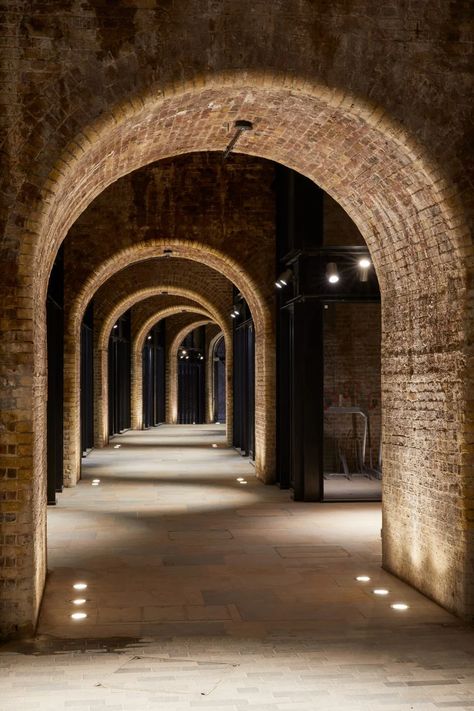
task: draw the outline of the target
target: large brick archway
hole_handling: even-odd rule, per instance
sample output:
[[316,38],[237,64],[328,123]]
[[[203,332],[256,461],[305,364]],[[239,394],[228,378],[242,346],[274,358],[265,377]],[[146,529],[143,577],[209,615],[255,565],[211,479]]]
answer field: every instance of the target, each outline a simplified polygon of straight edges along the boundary
[[[472,524],[469,519],[472,503],[472,455],[470,451],[467,343],[472,329],[467,298],[466,257],[473,257],[462,211],[442,170],[427,158],[420,147],[378,107],[298,78],[216,75],[207,83],[174,87],[112,107],[110,116],[82,129],[57,163],[44,187],[43,199],[27,217],[25,246],[18,260],[18,296],[23,299],[33,337],[25,349],[29,370],[17,384],[17,404],[32,404],[30,415],[21,416],[28,434],[29,460],[34,482],[24,505],[31,513],[27,527],[38,532],[34,543],[24,547],[31,588],[30,602],[17,614],[27,623],[36,617],[45,572],[44,479],[44,394],[45,382],[44,299],[52,261],[70,226],[95,196],[114,180],[142,165],[172,155],[201,150],[223,150],[230,139],[235,117],[254,121],[254,130],[243,137],[237,150],[286,164],[311,178],[340,203],[359,228],[370,249],[381,287],[383,317],[384,565],[449,608],[467,616],[472,615],[474,585],[466,577],[472,554]],[[37,278],[33,286],[27,276],[35,263]],[[16,420],[13,411],[6,414],[9,425]],[[274,414],[267,412],[269,427]]]

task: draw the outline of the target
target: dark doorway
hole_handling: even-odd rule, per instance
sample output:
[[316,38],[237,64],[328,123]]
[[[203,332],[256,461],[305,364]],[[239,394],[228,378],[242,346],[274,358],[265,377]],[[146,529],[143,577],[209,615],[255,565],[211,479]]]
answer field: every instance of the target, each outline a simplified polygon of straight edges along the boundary
[[64,400],[63,373],[64,351],[64,277],[63,250],[61,246],[55,260],[49,280],[46,309],[47,313],[47,355],[48,377],[47,418],[47,498],[48,504],[54,505],[56,501],[56,493],[62,491],[63,485],[63,420]]
[[155,426],[165,421],[165,398],[166,394],[165,385],[165,320],[162,320],[151,329],[146,338],[142,353],[143,363],[143,427],[147,428]]
[[204,358],[205,346],[205,327],[200,327],[191,332],[183,341],[178,352],[178,424],[202,424],[205,420],[205,362]]
[[214,422],[225,423],[226,419],[226,365],[225,340],[223,336],[215,343],[213,358],[213,418]]
[[108,382],[109,436],[119,433],[129,428],[131,424],[130,409],[131,375],[131,324],[130,311],[126,311],[118,320],[114,326],[109,338],[108,357]]

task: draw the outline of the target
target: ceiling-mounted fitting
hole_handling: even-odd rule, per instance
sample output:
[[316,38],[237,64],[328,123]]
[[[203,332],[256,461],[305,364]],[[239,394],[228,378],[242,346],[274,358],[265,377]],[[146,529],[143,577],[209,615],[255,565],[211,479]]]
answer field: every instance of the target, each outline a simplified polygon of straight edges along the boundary
[[288,268],[283,272],[279,275],[275,283],[275,286],[280,289],[281,289],[289,284],[288,283],[293,279],[293,274],[292,270]]
[[223,155],[223,161],[225,161],[235,146],[239,138],[243,132],[249,131],[253,129],[253,125],[251,121],[240,119],[234,122],[235,131],[234,135],[229,143],[226,148]]
[[168,256],[169,257],[173,252],[174,251],[170,248],[164,248],[163,251],[164,256]]
[[371,266],[371,260],[367,257],[363,257],[358,261],[359,273],[359,278],[361,282],[368,282],[368,276],[369,270]]
[[335,262],[329,262],[326,267],[326,274],[328,281],[332,284],[338,283],[340,278],[339,275],[337,265]]

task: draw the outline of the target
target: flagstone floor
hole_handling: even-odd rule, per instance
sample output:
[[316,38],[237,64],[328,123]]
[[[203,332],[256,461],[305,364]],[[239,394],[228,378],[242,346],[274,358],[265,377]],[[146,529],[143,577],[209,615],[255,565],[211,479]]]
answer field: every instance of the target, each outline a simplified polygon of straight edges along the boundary
[[[20,709],[224,709],[228,711],[291,711],[311,709],[474,709],[474,630],[380,568],[380,503],[295,503],[286,491],[260,484],[250,463],[225,445],[224,426],[164,426],[114,437],[109,447],[93,451],[83,463],[83,477],[77,488],[65,490],[48,513],[49,573],[36,639],[0,646],[0,711],[16,706]],[[409,609],[396,611],[390,604],[404,602]],[[373,594],[376,587],[389,590],[385,597]],[[83,592],[74,591],[74,583],[87,583]],[[87,615],[78,621],[70,617],[78,611]],[[357,582],[358,575],[368,575],[371,581]]]

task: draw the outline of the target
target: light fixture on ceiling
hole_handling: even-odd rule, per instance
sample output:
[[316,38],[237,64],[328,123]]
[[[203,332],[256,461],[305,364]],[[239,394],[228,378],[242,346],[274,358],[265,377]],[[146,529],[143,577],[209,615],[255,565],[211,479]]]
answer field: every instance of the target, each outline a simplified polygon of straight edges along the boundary
[[281,289],[288,285],[288,284],[293,278],[293,274],[292,270],[288,268],[278,276],[275,285],[277,288]]
[[242,133],[253,129],[253,125],[251,121],[239,119],[234,122],[235,131],[234,135],[224,151],[223,157],[223,161],[225,161],[235,146]]
[[328,262],[326,268],[326,276],[330,284],[336,284],[340,280],[337,264],[334,262]]
[[368,282],[368,276],[369,270],[371,266],[371,260],[367,257],[362,257],[358,262],[358,266],[360,270],[359,274],[359,278],[361,282]]
[[174,251],[170,248],[164,248],[163,251],[163,255],[167,257],[170,257],[173,252]]

